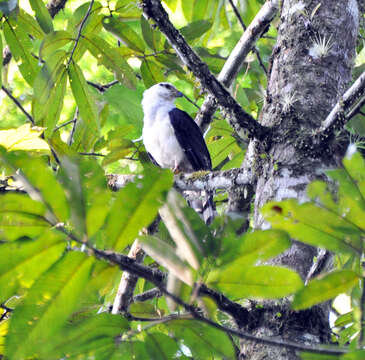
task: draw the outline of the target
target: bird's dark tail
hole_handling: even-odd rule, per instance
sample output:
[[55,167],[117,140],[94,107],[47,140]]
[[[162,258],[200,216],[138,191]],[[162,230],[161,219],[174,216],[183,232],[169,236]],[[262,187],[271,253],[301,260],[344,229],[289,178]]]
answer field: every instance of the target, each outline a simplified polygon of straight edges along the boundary
[[211,192],[203,191],[184,191],[184,195],[190,207],[192,208],[200,215],[204,222],[208,225],[213,221],[215,214],[215,208],[213,199],[213,195]]

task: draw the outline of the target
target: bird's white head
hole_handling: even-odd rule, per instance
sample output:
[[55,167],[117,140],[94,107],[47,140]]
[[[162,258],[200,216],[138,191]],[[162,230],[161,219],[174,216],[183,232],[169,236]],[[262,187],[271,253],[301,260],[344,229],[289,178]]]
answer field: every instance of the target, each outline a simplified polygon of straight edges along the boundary
[[143,96],[142,105],[144,109],[152,104],[173,104],[177,97],[181,97],[184,95],[171,84],[166,82],[163,82],[156,84],[144,91]]

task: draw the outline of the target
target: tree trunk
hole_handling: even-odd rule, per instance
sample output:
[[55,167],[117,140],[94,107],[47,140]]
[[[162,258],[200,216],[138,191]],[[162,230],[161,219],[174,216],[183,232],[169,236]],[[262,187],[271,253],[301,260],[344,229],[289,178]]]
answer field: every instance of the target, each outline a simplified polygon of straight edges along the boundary
[[[313,143],[317,141],[314,130],[319,127],[350,82],[358,30],[359,14],[356,0],[282,0],[281,4],[277,43],[273,51],[265,103],[260,117],[262,125],[273,127],[273,140],[271,144],[264,144],[254,141],[250,144],[250,149],[255,149],[254,158],[255,169],[257,176],[254,223],[256,228],[265,228],[269,227],[260,214],[260,208],[270,200],[281,200],[287,198],[294,198],[301,202],[306,200],[305,187],[313,180],[324,177],[323,170],[336,166],[335,151],[335,140],[331,144],[327,141],[315,151],[311,147],[303,146],[303,139],[313,133]],[[288,300],[277,302],[265,302],[263,307],[254,309],[256,322],[247,325],[250,331],[259,336],[264,335],[300,342],[318,343],[329,340],[328,312],[324,306],[300,312],[291,311]],[[295,269],[305,280],[317,249],[295,242],[290,250],[275,259],[273,263]],[[299,359],[292,350],[245,342],[241,346],[242,357],[252,360],[261,359]]]

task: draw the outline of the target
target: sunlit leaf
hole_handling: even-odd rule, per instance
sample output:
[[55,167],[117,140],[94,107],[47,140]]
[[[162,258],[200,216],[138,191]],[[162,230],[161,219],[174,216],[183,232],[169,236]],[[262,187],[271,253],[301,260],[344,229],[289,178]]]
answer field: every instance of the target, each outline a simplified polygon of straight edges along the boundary
[[107,359],[109,360],[132,359],[148,359],[150,358],[148,353],[147,352],[145,343],[141,341],[122,341],[119,345],[115,352]]
[[332,251],[336,251],[346,253],[359,253],[361,232],[358,228],[335,213],[327,210],[312,203],[306,203],[300,204],[293,200],[286,200],[281,202],[271,202],[267,204],[262,208],[262,212],[266,219],[271,222],[273,228],[280,229],[287,231],[291,237],[308,244],[325,248]]
[[0,244],[0,251],[2,255],[2,260],[0,263],[0,285],[1,289],[0,302],[4,303],[7,299],[16,294],[19,288],[29,288],[37,278],[55,262],[64,252],[66,245],[63,235],[51,231],[47,231],[38,238],[32,239],[21,239],[8,243]]
[[25,80],[32,86],[36,75],[38,71],[37,61],[31,54],[32,50],[32,46],[31,41],[28,35],[21,26],[12,20],[8,19],[3,24],[4,35],[7,43],[16,61],[21,63],[18,66],[21,73]]
[[70,83],[73,94],[82,120],[78,119],[77,124],[76,132],[74,136],[74,148],[78,149],[82,143],[82,147],[86,152],[90,149],[97,139],[99,132],[99,125],[98,112],[95,101],[90,91],[80,67],[76,63],[71,62],[68,68]]
[[40,50],[40,56],[41,58],[45,58],[49,56],[57,50],[69,44],[73,41],[73,37],[72,36],[69,32],[61,30],[62,31],[55,31],[48,34],[47,35],[44,39],[41,45]]
[[300,354],[300,358],[303,360],[337,360],[341,359],[339,356],[335,355],[322,354],[310,353],[304,353],[304,352]]
[[169,170],[151,169],[144,174],[142,179],[137,180],[137,182],[130,183],[120,190],[108,216],[105,229],[108,240],[108,245],[115,250],[123,250],[125,246],[131,243],[137,236],[140,229],[144,226],[148,226],[154,219],[160,206],[162,205],[167,192],[172,184],[172,174]]
[[136,85],[136,77],[131,67],[116,49],[111,47],[107,42],[100,37],[94,35],[92,38],[84,37],[84,43],[93,56],[98,60],[98,63],[103,65],[115,74],[116,78],[123,84],[132,89],[134,89]]
[[123,22],[119,19],[114,17],[105,17],[103,21],[103,25],[106,30],[110,32],[114,35],[126,46],[138,52],[143,53],[145,50],[145,46],[144,42],[134,30],[127,24]]
[[42,0],[29,0],[29,2],[31,6],[35,13],[36,18],[39,24],[45,33],[49,33],[53,30],[53,26],[52,19],[45,5]]
[[230,296],[237,298],[280,298],[296,292],[303,286],[300,276],[295,272],[287,268],[274,266],[249,266],[245,267],[241,265],[239,266],[232,265],[226,268],[222,271],[217,271],[210,273],[207,282]]
[[12,320],[9,329],[9,333],[6,340],[6,356],[13,359],[17,358],[36,357],[39,350],[43,343],[47,343],[60,328],[65,325],[66,321],[78,305],[79,299],[88,280],[93,259],[84,254],[75,252],[73,253],[68,253],[38,279],[31,288],[21,304],[17,307],[12,315]]
[[227,334],[204,323],[193,320],[175,320],[168,323],[167,329],[173,333],[177,338],[182,339],[184,343],[192,353],[193,357],[199,359],[205,359],[214,358],[219,356],[225,359],[235,359],[235,352],[230,339]]
[[26,124],[14,129],[4,130],[0,130],[0,145],[6,148],[8,151],[23,150],[42,151],[48,153],[49,151],[49,147],[47,143],[42,139],[40,137],[44,130],[44,128],[35,127],[31,127],[30,124]]
[[309,282],[309,284],[298,292],[295,296],[292,305],[295,310],[299,310],[304,309],[333,298],[340,294],[348,291],[354,287],[358,283],[359,279],[358,275],[354,272],[349,270],[342,270],[333,272],[319,279],[315,279]]
[[[0,61],[0,89],[2,85],[2,71],[3,63],[4,62]],[[3,43],[1,35],[0,38],[0,54],[3,54]]]
[[253,265],[258,261],[265,261],[279,254],[289,248],[291,243],[288,234],[283,231],[277,230],[268,230],[264,231],[256,231],[247,234],[243,237],[241,246],[237,250],[238,254],[234,264],[237,266],[244,265],[242,266]]
[[115,11],[120,14],[122,19],[131,20],[138,20],[140,17],[141,11],[138,7],[136,2],[135,1],[125,0],[118,0],[115,7]]
[[340,359],[341,360],[363,360],[365,357],[365,350],[356,350],[358,351],[353,351],[347,354],[343,355]]
[[157,49],[156,48],[155,40],[154,37],[154,33],[149,23],[145,18],[143,15],[142,15],[140,19],[142,34],[145,41],[148,46],[153,50]]
[[[52,210],[52,214],[47,214],[48,217],[53,219],[53,214],[57,215],[55,221],[67,221],[69,211],[64,190],[56,179],[55,175],[43,159],[36,157],[32,157],[28,154],[24,152],[15,152],[13,153],[6,153],[0,154],[9,166],[10,164],[14,170],[20,169],[19,170],[17,177],[28,193],[32,198],[44,203],[49,210]],[[42,177],[38,175],[42,173]]]

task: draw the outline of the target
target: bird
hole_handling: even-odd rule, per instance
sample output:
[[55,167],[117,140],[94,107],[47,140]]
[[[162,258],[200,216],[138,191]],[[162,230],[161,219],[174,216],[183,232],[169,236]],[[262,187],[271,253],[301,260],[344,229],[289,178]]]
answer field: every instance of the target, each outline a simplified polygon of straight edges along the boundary
[[[175,173],[185,172],[190,173],[195,171],[208,170],[212,170],[212,165],[211,158],[202,133],[199,127],[191,117],[184,111],[175,107],[175,99],[184,95],[171,84],[167,82],[162,82],[156,84],[144,91],[142,102],[142,106],[144,114],[143,123],[142,137],[145,148],[152,163],[162,168],[169,168]],[[214,208],[213,197],[211,193],[203,192],[191,191],[187,194],[188,200],[188,204],[201,215],[206,224],[210,224],[214,217]]]

